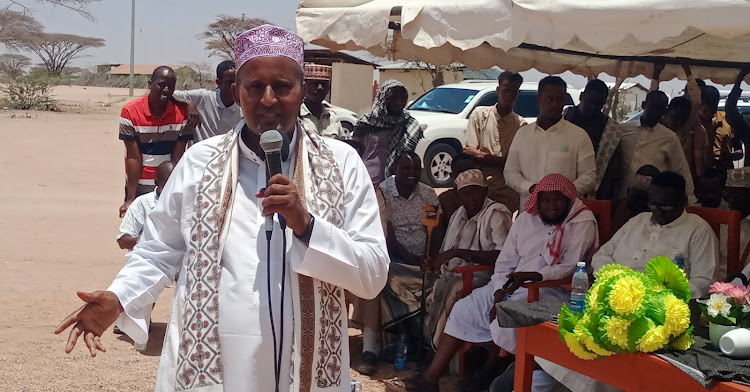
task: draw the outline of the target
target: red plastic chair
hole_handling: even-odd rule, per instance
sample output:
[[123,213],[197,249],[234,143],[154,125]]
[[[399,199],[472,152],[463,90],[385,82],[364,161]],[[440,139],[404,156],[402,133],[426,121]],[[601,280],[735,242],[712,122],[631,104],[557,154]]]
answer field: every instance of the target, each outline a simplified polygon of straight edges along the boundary
[[736,210],[729,210],[696,206],[686,206],[686,211],[697,215],[706,221],[711,227],[718,239],[721,239],[721,225],[727,225],[727,272],[729,275],[742,271],[745,261],[740,259],[740,241],[741,213]]

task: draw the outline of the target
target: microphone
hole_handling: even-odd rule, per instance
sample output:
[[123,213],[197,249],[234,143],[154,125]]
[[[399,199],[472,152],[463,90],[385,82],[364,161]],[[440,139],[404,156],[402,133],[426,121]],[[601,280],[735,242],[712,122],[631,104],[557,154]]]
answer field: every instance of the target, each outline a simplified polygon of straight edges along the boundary
[[[280,132],[276,130],[268,130],[261,135],[259,144],[264,152],[267,171],[267,181],[274,175],[282,173],[281,162],[287,160],[289,153],[289,141],[287,136],[284,132]],[[273,228],[273,216],[269,214],[266,218],[265,227],[267,238],[270,239]],[[282,216],[278,217],[283,230],[286,226]]]

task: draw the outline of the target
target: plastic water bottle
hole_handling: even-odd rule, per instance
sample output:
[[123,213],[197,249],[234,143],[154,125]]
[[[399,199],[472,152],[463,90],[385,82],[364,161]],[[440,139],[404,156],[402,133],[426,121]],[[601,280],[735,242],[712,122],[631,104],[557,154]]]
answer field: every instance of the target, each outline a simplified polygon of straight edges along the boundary
[[356,380],[351,380],[351,392],[362,392],[362,384],[360,381]]
[[674,255],[673,259],[673,263],[683,270],[685,269],[685,260],[681,252],[676,252]]
[[578,262],[577,267],[572,279],[572,289],[570,301],[570,309],[575,312],[583,313],[585,309],[585,301],[587,292],[589,288],[589,278],[586,269],[586,262]]
[[408,351],[408,343],[406,334],[401,334],[399,336],[396,348],[394,363],[394,370],[397,371],[405,370]]

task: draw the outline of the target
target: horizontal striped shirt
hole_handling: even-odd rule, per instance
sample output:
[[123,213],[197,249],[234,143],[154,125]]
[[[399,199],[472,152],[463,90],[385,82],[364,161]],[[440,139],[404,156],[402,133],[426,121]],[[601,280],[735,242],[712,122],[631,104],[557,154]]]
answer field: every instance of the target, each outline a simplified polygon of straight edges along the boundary
[[156,169],[160,164],[171,159],[171,154],[177,141],[188,141],[193,139],[193,130],[185,127],[187,120],[187,114],[185,109],[177,106],[172,102],[168,102],[165,112],[159,117],[154,117],[148,104],[148,94],[126,104],[121,111],[119,131],[119,139],[126,141],[136,140],[143,158],[142,169],[139,184],[148,185],[154,185]]

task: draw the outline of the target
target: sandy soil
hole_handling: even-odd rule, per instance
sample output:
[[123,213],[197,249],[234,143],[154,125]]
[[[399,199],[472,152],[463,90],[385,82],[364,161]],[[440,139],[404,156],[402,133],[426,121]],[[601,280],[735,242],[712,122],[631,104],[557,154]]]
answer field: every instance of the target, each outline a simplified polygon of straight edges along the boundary
[[[61,320],[80,305],[75,291],[105,289],[122,265],[124,252],[118,249],[115,241],[119,220],[117,212],[123,196],[123,148],[117,137],[117,124],[120,108],[128,100],[127,89],[60,87],[54,90],[64,112],[55,113],[0,111],[0,132],[5,137],[0,146],[0,240],[0,276],[4,295],[0,296],[0,308],[4,317],[0,321],[0,385],[7,391],[147,391],[153,388],[172,292],[167,288],[156,305],[149,349],[142,353],[135,351],[129,339],[109,332],[102,339],[108,351],[93,358],[80,346],[69,356],[63,350],[67,335],[56,336],[51,332]],[[365,382],[363,391],[384,391],[382,380],[394,376],[391,365],[383,364],[373,380],[352,372],[352,376]],[[362,344],[358,330],[350,329],[352,352],[358,353]]]

